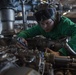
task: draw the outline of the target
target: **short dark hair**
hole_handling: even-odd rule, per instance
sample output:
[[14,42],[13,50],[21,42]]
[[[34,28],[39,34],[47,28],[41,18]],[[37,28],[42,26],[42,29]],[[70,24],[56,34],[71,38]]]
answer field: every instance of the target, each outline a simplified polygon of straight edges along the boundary
[[38,8],[37,12],[34,13],[35,19],[36,17],[37,22],[40,22],[41,20],[52,19],[54,21],[56,17],[56,11],[55,7],[49,7],[49,5],[47,4],[42,4],[38,6]]

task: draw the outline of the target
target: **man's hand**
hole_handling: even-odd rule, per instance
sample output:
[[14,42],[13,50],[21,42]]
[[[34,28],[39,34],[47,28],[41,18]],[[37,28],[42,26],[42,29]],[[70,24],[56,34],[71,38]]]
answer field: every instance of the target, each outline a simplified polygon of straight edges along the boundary
[[17,43],[16,44],[18,48],[25,48],[23,49],[27,48],[28,45],[26,40],[24,38],[20,37],[18,38],[17,39]]
[[50,53],[56,56],[60,56],[59,52],[56,52],[48,48],[46,48],[46,52]]

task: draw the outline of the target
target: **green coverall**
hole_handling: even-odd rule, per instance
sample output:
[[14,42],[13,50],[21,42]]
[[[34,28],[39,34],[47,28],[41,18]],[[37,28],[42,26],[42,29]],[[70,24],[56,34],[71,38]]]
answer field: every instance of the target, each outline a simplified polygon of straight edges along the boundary
[[[76,50],[76,24],[69,19],[63,16],[62,16],[60,21],[58,25],[55,26],[53,30],[49,32],[45,32],[40,26],[40,25],[33,26],[33,27],[27,30],[25,30],[19,33],[18,36],[18,37],[22,37],[26,39],[27,38],[35,37],[37,35],[42,35],[47,38],[51,38],[52,40],[56,40],[60,38],[61,37],[70,36],[71,38],[71,39],[68,43],[75,52]],[[62,48],[58,51],[60,52],[64,55],[62,56],[67,56],[68,54],[67,50],[66,50],[63,48]]]

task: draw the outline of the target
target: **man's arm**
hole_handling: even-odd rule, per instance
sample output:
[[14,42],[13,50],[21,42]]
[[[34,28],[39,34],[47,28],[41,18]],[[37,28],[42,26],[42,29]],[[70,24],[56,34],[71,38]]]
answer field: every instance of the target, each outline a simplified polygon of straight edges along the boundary
[[[61,32],[61,36],[65,36],[63,37],[68,36],[69,37],[70,35],[71,38],[68,43],[71,48],[75,51],[76,51],[76,24],[72,22],[72,21],[67,18],[63,17],[61,22],[60,23],[59,28],[58,26],[59,30],[60,34]],[[64,56],[68,56],[70,54],[65,48],[61,48],[58,52],[52,51],[54,50],[46,49],[50,51],[50,53],[54,54],[56,56],[60,56],[60,55]]]
[[35,26],[27,30],[21,31],[18,35],[18,37],[21,37],[27,39],[25,38],[30,38],[36,36],[36,35],[40,35],[41,34],[40,30],[40,26],[36,25],[38,26]]
[[[76,24],[72,22],[72,21],[67,18],[66,19],[65,21],[64,19],[63,25],[61,27],[61,34],[66,36],[70,36],[71,38],[69,42],[68,43],[71,48],[76,52]],[[60,49],[59,52],[60,52],[64,55],[66,56],[70,53],[64,48]]]

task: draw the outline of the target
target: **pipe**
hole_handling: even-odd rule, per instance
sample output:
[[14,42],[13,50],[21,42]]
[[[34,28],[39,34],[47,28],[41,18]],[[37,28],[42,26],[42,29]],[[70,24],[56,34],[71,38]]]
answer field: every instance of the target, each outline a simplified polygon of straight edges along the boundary
[[[25,0],[20,0],[21,2],[22,9],[22,13],[23,25],[23,29],[25,30],[27,28],[26,24],[27,18],[27,14],[25,8]],[[25,14],[26,12],[26,16]]]
[[4,8],[2,8],[1,11],[1,16],[2,28],[2,32],[0,32],[4,35],[13,35],[14,33],[14,25],[15,17],[15,13],[13,9],[8,7]]
[[71,48],[67,42],[64,44],[64,48],[68,51],[69,51],[69,53],[75,56],[76,56],[76,52]]

